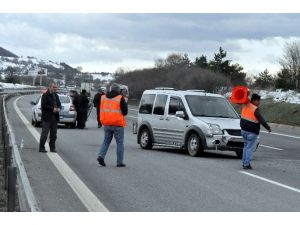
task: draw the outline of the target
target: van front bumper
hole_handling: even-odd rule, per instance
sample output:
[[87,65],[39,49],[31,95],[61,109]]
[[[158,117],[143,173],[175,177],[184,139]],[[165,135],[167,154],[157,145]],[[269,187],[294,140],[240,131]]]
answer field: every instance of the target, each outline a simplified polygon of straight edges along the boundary
[[242,137],[240,136],[222,135],[212,135],[210,136],[206,136],[207,149],[230,151],[234,151],[243,149],[244,145],[244,141]]

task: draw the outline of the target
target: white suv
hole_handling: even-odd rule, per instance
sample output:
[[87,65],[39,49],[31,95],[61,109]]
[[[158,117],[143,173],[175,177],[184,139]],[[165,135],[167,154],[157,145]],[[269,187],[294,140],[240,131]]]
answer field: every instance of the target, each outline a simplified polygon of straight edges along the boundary
[[141,99],[139,106],[137,129],[137,141],[143,149],[151,149],[153,145],[159,145],[187,149],[190,156],[197,156],[202,154],[204,150],[208,150],[212,149],[216,150],[235,151],[238,158],[242,157],[244,141],[241,135],[240,118],[238,114],[225,97],[217,94],[213,94],[198,90],[177,91],[171,88],[157,88],[152,90],[145,90]]

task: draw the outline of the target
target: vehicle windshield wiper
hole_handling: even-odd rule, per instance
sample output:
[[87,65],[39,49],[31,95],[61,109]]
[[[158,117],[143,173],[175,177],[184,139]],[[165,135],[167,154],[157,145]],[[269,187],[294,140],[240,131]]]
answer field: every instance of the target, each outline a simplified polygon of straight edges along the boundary
[[201,114],[197,115],[197,114],[193,116],[197,116],[201,117],[199,116],[204,117],[210,117],[223,118],[231,118],[235,119],[236,118],[227,116],[223,116],[219,115],[221,116],[213,115],[209,115]]
[[193,116],[197,116],[201,117],[199,116],[204,117],[216,117],[214,116],[202,114],[196,114]]
[[233,118],[235,117],[223,116],[219,115],[221,116],[216,116],[214,117],[223,118]]

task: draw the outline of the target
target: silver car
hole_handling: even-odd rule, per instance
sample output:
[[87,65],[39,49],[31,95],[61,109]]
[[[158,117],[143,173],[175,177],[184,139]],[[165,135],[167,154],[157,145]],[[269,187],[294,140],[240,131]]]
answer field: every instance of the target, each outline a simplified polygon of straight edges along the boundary
[[145,91],[144,92],[140,102],[139,109],[137,127],[137,141],[143,149],[151,149],[153,145],[175,147],[186,149],[191,156],[197,156],[202,154],[204,150],[234,151],[239,158],[242,157],[244,141],[241,135],[240,118],[238,114],[226,98],[220,95],[207,93],[203,91],[197,90],[178,91],[168,88],[159,88]]
[[[77,114],[71,98],[70,96],[62,94],[58,94],[59,98],[61,102],[62,108],[59,114],[60,119],[59,122],[60,124],[64,124],[68,127],[75,128],[76,126],[76,118]],[[32,109],[32,124],[36,127],[41,126],[42,121],[41,118],[42,113],[41,110],[41,95],[35,100],[37,101],[31,101],[31,104],[34,105]]]

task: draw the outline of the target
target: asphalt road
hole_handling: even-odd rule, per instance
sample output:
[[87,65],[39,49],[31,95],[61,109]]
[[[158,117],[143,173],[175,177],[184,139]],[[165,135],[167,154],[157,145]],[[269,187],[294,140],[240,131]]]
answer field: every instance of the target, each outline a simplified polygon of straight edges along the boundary
[[[103,129],[97,129],[95,109],[87,122],[87,128],[82,130],[59,127],[56,145],[58,154],[52,153],[43,154],[38,152],[38,137],[34,137],[27,127],[40,133],[42,128],[33,128],[31,124],[31,108],[30,101],[37,97],[35,95],[11,98],[7,104],[10,122],[15,132],[17,142],[20,146],[23,139],[23,147],[20,151],[33,191],[41,211],[90,211],[100,209],[89,203],[101,203],[105,210],[112,211],[155,211],[228,212],[232,212],[300,211],[300,130],[287,127],[274,125],[272,134],[262,132],[260,136],[261,146],[255,153],[252,165],[254,169],[250,171],[241,170],[241,163],[232,152],[208,152],[201,158],[190,157],[186,152],[172,149],[158,148],[151,150],[141,150],[136,141],[136,135],[132,134],[132,121],[136,119],[137,112],[134,107],[130,107],[125,134],[125,158],[126,168],[116,168],[115,142],[113,141],[105,160],[108,167],[100,167],[96,160],[98,151],[103,139]],[[17,113],[14,103],[28,121],[24,122]],[[57,166],[60,161],[65,162],[64,166]],[[74,175],[80,180],[74,181]]]

